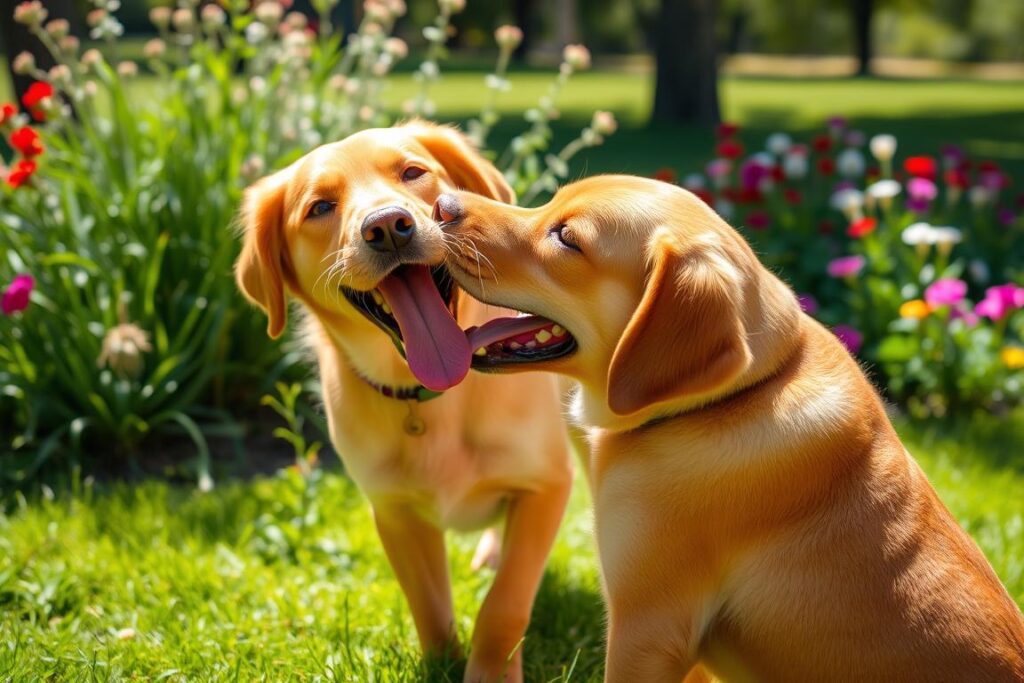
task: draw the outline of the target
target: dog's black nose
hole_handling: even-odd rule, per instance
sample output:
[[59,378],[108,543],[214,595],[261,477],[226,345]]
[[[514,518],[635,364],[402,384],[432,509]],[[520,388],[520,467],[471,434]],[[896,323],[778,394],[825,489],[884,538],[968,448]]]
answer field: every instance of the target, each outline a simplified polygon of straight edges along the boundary
[[361,228],[361,233],[366,243],[373,249],[383,252],[396,252],[410,242],[414,235],[416,228],[415,222],[411,214],[403,208],[395,206],[390,206],[371,212],[365,219]]
[[455,221],[463,216],[464,210],[460,200],[453,194],[444,193],[438,196],[433,209],[433,216],[434,220],[447,223]]

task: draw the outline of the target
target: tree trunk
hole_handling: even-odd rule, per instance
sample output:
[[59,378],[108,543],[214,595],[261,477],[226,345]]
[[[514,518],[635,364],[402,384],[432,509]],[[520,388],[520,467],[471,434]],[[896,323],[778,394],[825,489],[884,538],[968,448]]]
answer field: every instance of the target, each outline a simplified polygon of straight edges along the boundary
[[536,25],[536,14],[537,5],[536,0],[514,0],[513,5],[513,11],[515,23],[523,32],[523,39],[514,53],[514,58],[520,62],[524,61],[531,50],[534,42]]
[[[35,79],[30,76],[13,74],[13,60],[20,52],[27,51],[32,53],[39,68],[47,70],[55,64],[51,55],[37,38],[31,34],[26,26],[13,22],[14,7],[18,4],[15,0],[0,0],[0,41],[8,60],[7,64],[14,87],[15,100],[20,101],[21,96]],[[58,18],[68,19],[73,34],[78,34],[79,22],[74,0],[47,0],[43,3],[48,12],[47,21]]]
[[655,28],[656,84],[652,119],[659,121],[714,125],[720,120],[720,112],[717,87],[717,55],[715,33],[715,13],[717,0],[662,0],[658,22]]
[[872,74],[871,61],[873,54],[871,24],[875,6],[875,0],[850,0],[850,6],[852,17],[856,50],[858,62],[857,75],[866,76]]
[[569,44],[573,44],[578,42],[580,33],[579,28],[577,0],[558,0],[556,6],[556,16],[557,38],[559,47]]

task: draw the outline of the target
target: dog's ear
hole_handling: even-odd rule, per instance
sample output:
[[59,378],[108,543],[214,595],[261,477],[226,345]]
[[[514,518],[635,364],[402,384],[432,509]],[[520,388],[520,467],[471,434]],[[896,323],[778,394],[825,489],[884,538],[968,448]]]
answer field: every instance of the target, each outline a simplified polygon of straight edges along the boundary
[[742,294],[738,273],[713,246],[700,244],[684,247],[660,231],[652,238],[649,275],[641,301],[618,343],[611,361],[608,378],[608,405],[617,415],[627,415],[658,402],[712,392],[730,382],[748,367],[751,357],[740,312]]
[[401,126],[416,138],[445,169],[457,187],[509,204],[515,203],[515,194],[499,170],[489,161],[482,156],[465,135],[451,127],[443,126],[420,120],[415,120]]
[[283,333],[287,318],[287,306],[283,270],[283,248],[284,242],[283,231],[285,182],[271,175],[250,187],[245,192],[240,221],[243,243],[242,249],[235,265],[236,283],[249,300],[264,310],[268,318],[267,334],[276,339]]

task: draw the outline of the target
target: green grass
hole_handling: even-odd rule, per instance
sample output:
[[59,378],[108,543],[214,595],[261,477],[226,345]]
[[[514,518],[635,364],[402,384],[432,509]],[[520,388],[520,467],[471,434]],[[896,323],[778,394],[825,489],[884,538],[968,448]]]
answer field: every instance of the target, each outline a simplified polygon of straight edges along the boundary
[[[419,661],[412,622],[374,531],[366,504],[343,474],[327,473],[304,501],[302,480],[296,474],[226,484],[207,494],[152,481],[139,486],[117,485],[99,490],[83,484],[77,492],[33,501],[0,518],[0,680],[330,680],[359,681],[460,680],[457,666],[437,667],[425,674]],[[974,535],[1019,605],[1024,599],[1024,470],[1007,464],[1024,431],[1019,420],[988,435],[976,426],[946,438],[905,424],[900,431],[955,516]],[[547,571],[524,648],[527,681],[598,681],[602,670],[603,619],[586,492],[578,486]],[[453,536],[450,555],[460,634],[465,642],[491,575],[470,573],[468,567],[476,536]],[[119,630],[134,629],[134,638],[119,638]]]

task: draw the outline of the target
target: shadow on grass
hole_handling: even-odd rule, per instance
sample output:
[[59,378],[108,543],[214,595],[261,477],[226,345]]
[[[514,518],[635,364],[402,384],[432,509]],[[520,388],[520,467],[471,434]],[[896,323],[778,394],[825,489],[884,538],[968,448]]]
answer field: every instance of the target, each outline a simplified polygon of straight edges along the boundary
[[562,567],[547,568],[535,602],[531,622],[526,636],[524,656],[524,679],[542,681],[579,681],[600,680],[604,663],[605,611],[603,600],[598,587],[577,577],[569,577]]

